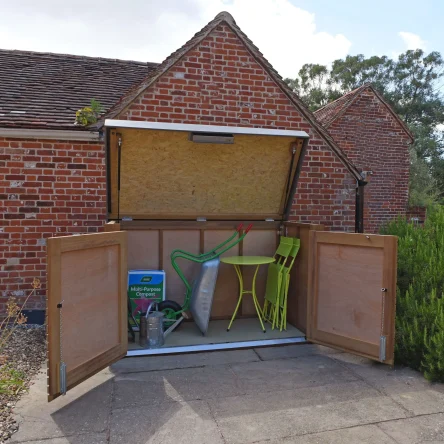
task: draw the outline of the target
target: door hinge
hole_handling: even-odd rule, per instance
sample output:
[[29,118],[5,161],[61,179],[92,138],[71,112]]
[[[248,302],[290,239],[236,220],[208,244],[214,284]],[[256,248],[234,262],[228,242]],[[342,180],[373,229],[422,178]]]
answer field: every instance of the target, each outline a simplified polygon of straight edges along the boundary
[[196,221],[199,222],[205,222],[207,221],[206,217],[197,217]]
[[61,362],[59,366],[60,384],[60,393],[63,395],[65,395],[67,391],[67,387],[66,368],[66,364],[63,362]]
[[123,221],[132,221],[133,219],[132,217],[128,216],[124,216],[120,219]]
[[386,336],[380,336],[380,340],[379,355],[379,359],[382,363],[383,362],[386,360]]
[[276,221],[272,218],[266,218],[265,221],[268,222],[273,222]]

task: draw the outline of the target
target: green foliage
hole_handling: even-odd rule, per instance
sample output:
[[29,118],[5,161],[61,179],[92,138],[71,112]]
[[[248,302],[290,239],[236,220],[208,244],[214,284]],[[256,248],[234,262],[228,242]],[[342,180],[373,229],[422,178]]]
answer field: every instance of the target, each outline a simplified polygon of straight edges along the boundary
[[327,67],[319,64],[304,64],[299,73],[299,77],[295,79],[285,79],[285,81],[301,98],[311,110],[315,110],[327,104],[329,100],[329,94],[324,90],[324,86],[329,74]]
[[436,206],[430,209],[424,228],[401,219],[396,220],[383,229],[383,234],[390,234],[398,236],[398,282],[396,332],[395,357],[397,362],[422,371],[427,379],[434,381],[444,381],[444,301],[443,297],[444,287],[444,207]]
[[76,118],[75,122],[77,125],[86,126],[93,124],[97,122],[98,118],[103,111],[102,105],[96,100],[92,98],[90,105],[81,109],[76,112]]
[[0,394],[12,395],[22,390],[25,386],[26,377],[25,373],[16,369],[10,364],[6,364],[0,367]]
[[[332,64],[331,69],[324,65],[307,64],[302,67],[296,79],[286,79],[287,84],[298,94],[311,110],[316,110],[346,93],[366,83],[371,83],[375,89],[379,91],[394,110],[409,126],[415,137],[414,146],[421,171],[411,175],[411,186],[414,190],[412,201],[429,201],[428,196],[433,188],[438,191],[440,198],[444,200],[444,137],[441,129],[444,122],[444,61],[439,52],[424,53],[421,49],[407,51],[394,60],[386,56],[374,56],[367,58],[361,54],[336,60]],[[427,191],[418,196],[415,190],[419,190],[429,175]],[[417,177],[420,183],[413,183]]]
[[433,177],[430,170],[430,165],[423,159],[418,157],[417,153],[413,146],[409,148],[410,157],[410,172],[409,195],[409,206],[425,206],[427,207],[433,204],[437,203],[439,194],[436,180]]

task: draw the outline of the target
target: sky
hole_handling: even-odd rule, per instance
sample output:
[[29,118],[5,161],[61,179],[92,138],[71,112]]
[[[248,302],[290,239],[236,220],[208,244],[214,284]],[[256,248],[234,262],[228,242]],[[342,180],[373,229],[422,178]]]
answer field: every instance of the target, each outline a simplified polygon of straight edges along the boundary
[[329,65],[336,58],[344,58],[347,54],[384,55],[395,57],[406,50],[420,48],[428,52],[435,50],[444,53],[444,40],[442,36],[442,23],[444,19],[444,0],[374,0],[370,1],[358,0],[76,0],[0,0],[0,48],[60,53],[156,62],[160,62],[187,41],[221,11],[225,10],[231,13],[238,24],[283,77],[295,77],[303,63],[320,63]]

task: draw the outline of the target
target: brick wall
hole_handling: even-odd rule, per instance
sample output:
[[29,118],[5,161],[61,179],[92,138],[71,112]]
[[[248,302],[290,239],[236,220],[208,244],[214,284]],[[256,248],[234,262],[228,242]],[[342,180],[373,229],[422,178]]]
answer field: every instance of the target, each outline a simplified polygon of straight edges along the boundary
[[17,296],[20,301],[28,292],[34,277],[40,278],[44,287],[27,303],[27,308],[41,309],[45,307],[46,263],[46,238],[57,235],[64,235],[76,233],[97,232],[103,226],[106,215],[106,183],[103,144],[82,142],[59,142],[52,140],[21,140],[0,138],[0,237],[1,241],[0,258],[0,313],[4,313],[4,304],[9,296]]
[[123,119],[196,124],[230,125],[305,131],[310,134],[309,148],[301,174],[299,190],[294,199],[291,219],[305,222],[323,223],[336,230],[353,231],[356,182],[326,144],[312,129],[293,105],[250,54],[241,42],[228,26],[221,25],[178,62],[171,67],[159,80],[135,100],[128,110],[117,117]]
[[370,89],[365,89],[361,94],[342,116],[327,129],[355,166],[363,170],[373,172],[368,177],[369,183],[365,186],[364,231],[373,233],[378,232],[381,225],[397,216],[406,214],[408,202],[409,160],[408,145],[410,141],[404,130],[384,105]]

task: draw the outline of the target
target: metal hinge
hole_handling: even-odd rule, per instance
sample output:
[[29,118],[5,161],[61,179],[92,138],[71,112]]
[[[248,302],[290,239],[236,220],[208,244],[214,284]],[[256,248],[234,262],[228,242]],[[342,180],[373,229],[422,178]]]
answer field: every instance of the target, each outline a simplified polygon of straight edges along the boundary
[[61,395],[65,395],[67,391],[67,385],[66,368],[66,364],[63,362],[62,361],[59,365],[60,385],[60,391]]
[[386,336],[380,336],[379,356],[379,360],[383,363],[386,359]]
[[272,218],[266,218],[265,221],[268,222],[273,222],[276,221]]
[[201,222],[205,222],[208,220],[204,217],[198,217],[196,220],[196,221]]
[[120,219],[123,221],[132,221],[133,219],[132,217],[128,216],[124,216]]

